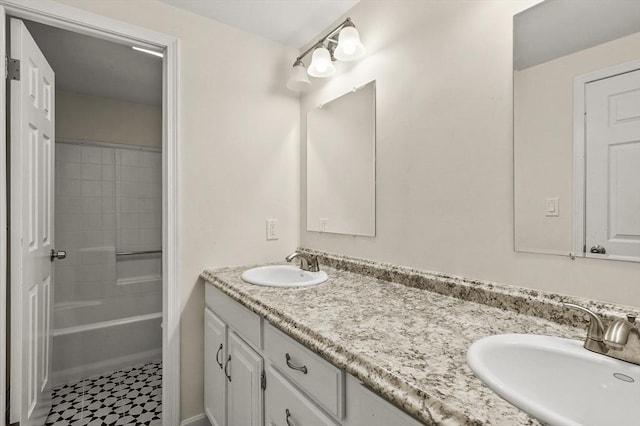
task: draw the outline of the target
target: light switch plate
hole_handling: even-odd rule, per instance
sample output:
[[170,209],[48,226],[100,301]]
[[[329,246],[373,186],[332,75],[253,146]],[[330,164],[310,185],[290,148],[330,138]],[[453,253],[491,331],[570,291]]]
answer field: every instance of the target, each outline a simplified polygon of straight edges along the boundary
[[550,217],[558,217],[559,215],[559,198],[547,198],[546,201],[546,211],[545,216]]

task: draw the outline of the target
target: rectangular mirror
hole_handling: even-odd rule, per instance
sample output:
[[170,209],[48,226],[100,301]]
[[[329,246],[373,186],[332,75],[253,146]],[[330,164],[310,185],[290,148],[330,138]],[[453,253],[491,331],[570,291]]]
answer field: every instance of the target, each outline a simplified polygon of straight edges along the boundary
[[640,2],[623,0],[546,0],[514,17],[514,169],[515,250],[519,251],[637,261],[640,257]]
[[375,120],[375,82],[371,82],[307,112],[307,230],[312,231],[367,236],[375,236],[375,147],[376,143]]

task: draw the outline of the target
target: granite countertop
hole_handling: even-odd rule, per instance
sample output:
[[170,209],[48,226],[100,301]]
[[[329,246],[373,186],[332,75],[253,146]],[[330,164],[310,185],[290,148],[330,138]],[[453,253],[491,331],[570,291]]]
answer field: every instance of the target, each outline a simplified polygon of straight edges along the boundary
[[466,363],[466,351],[475,340],[495,334],[514,333],[542,334],[583,340],[586,334],[584,315],[563,306],[563,302],[570,302],[594,310],[607,322],[630,313],[640,316],[639,306],[625,306],[555,294],[493,282],[475,280],[335,254],[299,248],[298,250],[318,257],[322,268],[330,276],[326,283],[317,286],[284,289],[251,285],[241,280],[241,273],[252,266],[235,267],[204,271],[201,277],[293,338],[359,379],[369,388],[410,414],[428,424],[452,424],[537,425],[541,423],[500,398],[477,378]]
[[428,424],[539,424],[536,420],[503,400],[480,382],[466,363],[466,351],[474,341],[490,335],[508,333],[530,333],[584,339],[584,329],[558,323],[546,319],[505,310],[351,272],[323,266],[330,279],[322,285],[287,289],[255,286],[242,281],[240,275],[248,266],[203,271],[202,278],[265,319],[298,341],[359,379],[368,387],[410,414]]

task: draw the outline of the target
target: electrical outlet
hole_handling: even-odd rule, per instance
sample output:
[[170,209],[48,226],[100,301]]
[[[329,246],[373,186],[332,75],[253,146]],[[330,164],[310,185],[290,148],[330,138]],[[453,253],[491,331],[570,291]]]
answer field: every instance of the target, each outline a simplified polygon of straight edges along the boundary
[[269,240],[277,240],[279,237],[278,227],[278,223],[277,219],[267,219],[266,224],[266,239]]
[[320,232],[326,232],[328,227],[328,218],[320,218]]

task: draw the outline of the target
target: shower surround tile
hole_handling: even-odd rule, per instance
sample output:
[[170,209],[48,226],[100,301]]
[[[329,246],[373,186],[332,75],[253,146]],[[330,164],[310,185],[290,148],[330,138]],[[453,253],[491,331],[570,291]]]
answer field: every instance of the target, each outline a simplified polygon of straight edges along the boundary
[[83,425],[100,426],[111,426],[115,425],[131,426],[154,425],[161,421],[162,415],[162,366],[160,361],[123,369],[110,374],[91,378],[58,387],[53,390],[52,409],[44,426],[79,426]]

